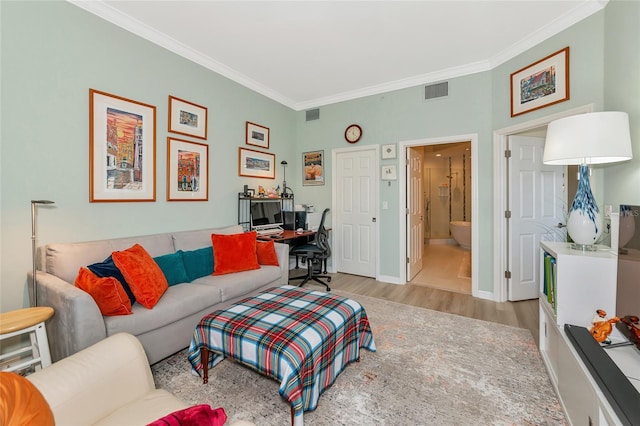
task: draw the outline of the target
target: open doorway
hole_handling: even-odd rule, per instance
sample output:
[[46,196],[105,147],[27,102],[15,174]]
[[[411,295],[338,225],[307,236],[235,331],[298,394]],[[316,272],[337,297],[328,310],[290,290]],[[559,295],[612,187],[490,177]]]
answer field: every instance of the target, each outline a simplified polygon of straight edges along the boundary
[[[421,207],[419,213],[422,220],[422,262],[419,268],[413,268],[414,272],[409,274],[408,279],[411,284],[467,294],[471,294],[471,210],[471,141],[409,147],[410,151],[419,151],[422,158],[421,191],[415,202]],[[413,193],[412,187],[414,180],[411,178],[409,192]],[[415,199],[411,196],[410,203]],[[410,211],[414,210],[412,205]]]
[[[447,289],[480,297],[477,280],[477,233],[471,225],[467,230],[471,236],[462,242],[466,248],[457,243],[451,232],[450,222],[466,222],[470,225],[477,220],[477,134],[401,142],[399,147],[407,161],[406,171],[399,181],[401,217],[405,216],[407,220],[402,223],[401,234],[405,236],[400,252],[407,261],[407,266],[402,272],[401,281]],[[458,280],[459,275],[463,276],[463,284],[446,288],[448,280]],[[442,252],[448,249],[459,250],[459,261],[449,254]],[[419,151],[421,164],[417,167],[415,159]],[[418,177],[420,181],[420,191],[416,191]],[[421,232],[415,232],[420,226]]]

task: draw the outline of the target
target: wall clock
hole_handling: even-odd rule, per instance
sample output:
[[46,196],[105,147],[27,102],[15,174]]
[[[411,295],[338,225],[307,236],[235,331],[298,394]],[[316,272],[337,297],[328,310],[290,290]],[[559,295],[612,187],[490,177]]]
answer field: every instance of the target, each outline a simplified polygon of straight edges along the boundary
[[344,135],[347,142],[351,143],[355,143],[359,141],[361,139],[362,135],[362,129],[359,125],[355,124],[351,124],[346,128],[345,133]]

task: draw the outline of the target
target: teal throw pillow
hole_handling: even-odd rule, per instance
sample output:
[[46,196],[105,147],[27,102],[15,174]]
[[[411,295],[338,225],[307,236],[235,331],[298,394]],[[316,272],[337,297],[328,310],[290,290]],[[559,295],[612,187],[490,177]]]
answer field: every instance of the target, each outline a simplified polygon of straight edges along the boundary
[[213,247],[205,247],[205,248],[189,251],[181,251],[185,268],[190,281],[192,281],[198,278],[212,274],[214,269]]
[[168,282],[169,286],[181,283],[189,282],[190,280],[187,274],[183,261],[182,256],[180,252],[178,252],[152,258],[160,267]]

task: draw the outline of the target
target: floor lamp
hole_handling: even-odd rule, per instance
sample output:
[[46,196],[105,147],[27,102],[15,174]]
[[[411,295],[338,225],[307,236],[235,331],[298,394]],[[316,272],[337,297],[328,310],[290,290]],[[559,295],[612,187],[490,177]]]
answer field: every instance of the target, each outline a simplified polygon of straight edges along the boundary
[[32,303],[32,307],[38,306],[37,301],[36,271],[36,205],[43,205],[54,204],[54,202],[49,200],[31,200],[31,217],[32,233],[31,237],[32,245],[32,295],[33,299]]
[[571,248],[587,251],[595,250],[595,244],[602,232],[602,217],[591,190],[589,178],[589,166],[593,164],[613,163],[632,159],[632,152],[628,114],[623,112],[594,112],[567,117],[548,123],[543,159],[544,164],[555,165],[579,165],[579,179],[577,191],[569,212],[567,223],[567,232],[575,244]]

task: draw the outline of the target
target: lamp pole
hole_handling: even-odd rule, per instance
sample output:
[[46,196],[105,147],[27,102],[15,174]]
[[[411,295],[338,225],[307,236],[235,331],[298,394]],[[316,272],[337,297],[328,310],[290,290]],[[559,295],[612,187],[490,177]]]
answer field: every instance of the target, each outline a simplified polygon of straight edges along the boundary
[[32,305],[33,307],[37,306],[37,298],[36,275],[36,205],[40,204],[43,205],[54,204],[54,202],[49,200],[31,200],[31,217],[32,233],[31,237],[32,245],[32,292],[33,298]]

